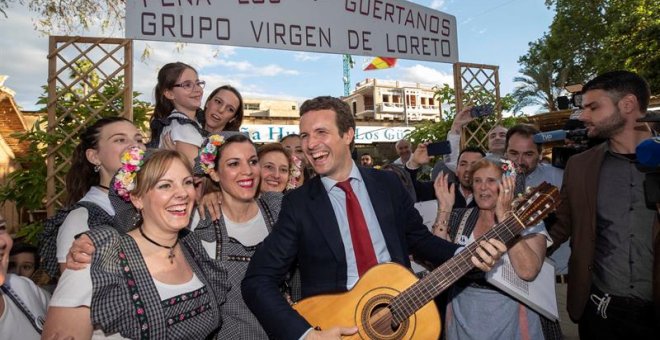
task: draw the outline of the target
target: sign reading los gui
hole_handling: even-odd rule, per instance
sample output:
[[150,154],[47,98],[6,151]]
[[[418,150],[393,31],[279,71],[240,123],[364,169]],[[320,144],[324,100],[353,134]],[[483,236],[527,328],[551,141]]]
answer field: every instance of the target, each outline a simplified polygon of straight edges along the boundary
[[[356,131],[355,142],[359,144],[370,144],[376,142],[395,142],[401,139],[414,130],[414,127],[389,127],[367,126],[357,126]],[[243,124],[240,129],[241,132],[247,133],[254,143],[261,143],[278,142],[284,136],[291,134],[299,134],[299,129],[298,125],[250,125]]]
[[126,0],[126,38],[135,39],[252,47],[341,54],[394,57],[407,59],[454,63],[458,61],[456,18],[451,15],[406,1],[397,0]]

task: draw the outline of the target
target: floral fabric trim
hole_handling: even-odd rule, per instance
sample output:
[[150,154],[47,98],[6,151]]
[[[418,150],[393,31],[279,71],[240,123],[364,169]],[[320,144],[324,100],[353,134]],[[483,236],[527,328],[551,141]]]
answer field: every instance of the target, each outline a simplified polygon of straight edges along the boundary
[[194,291],[189,292],[161,301],[161,305],[165,308],[173,306],[177,304],[191,299],[195,299],[203,295],[208,293],[207,287],[204,286]]
[[126,255],[121,249],[118,254],[123,272],[127,284],[138,322],[140,326],[140,339],[149,339],[149,328],[148,319],[145,312],[144,304],[140,296],[138,288],[131,270],[130,269]]
[[210,303],[206,303],[206,304],[200,306],[190,311],[184,313],[180,313],[180,314],[174,317],[168,318],[166,321],[168,326],[172,326],[173,325],[191,318],[204,312],[210,309],[211,309]]

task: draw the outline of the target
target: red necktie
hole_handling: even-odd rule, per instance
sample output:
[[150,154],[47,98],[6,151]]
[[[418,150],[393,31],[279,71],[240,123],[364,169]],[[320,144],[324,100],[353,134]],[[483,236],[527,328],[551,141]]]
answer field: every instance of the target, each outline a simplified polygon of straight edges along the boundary
[[378,263],[376,257],[372,242],[360,204],[351,187],[349,178],[348,180],[335,184],[346,193],[346,207],[349,225],[357,266],[359,277],[370,268]]

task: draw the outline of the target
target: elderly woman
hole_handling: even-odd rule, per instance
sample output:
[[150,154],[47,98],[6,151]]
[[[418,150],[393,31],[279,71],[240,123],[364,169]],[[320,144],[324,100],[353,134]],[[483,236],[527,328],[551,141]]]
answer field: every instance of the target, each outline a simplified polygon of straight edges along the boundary
[[[449,293],[449,301],[446,314],[446,338],[450,340],[458,339],[543,339],[539,315],[535,312],[492,286],[484,279],[483,274],[479,273],[459,280]],[[507,161],[501,162],[484,158],[471,166],[468,174],[477,208],[453,209],[455,187],[449,186],[446,175],[439,176],[435,183],[436,194],[439,204],[438,218],[433,228],[434,234],[462,245],[471,243],[509,215],[515,184],[515,174]],[[534,279],[540,270],[544,259],[548,237],[543,224],[524,229],[522,236],[509,248],[508,257],[518,278],[529,281]]]
[[212,334],[221,324],[220,305],[224,300],[226,272],[207,256],[199,241],[187,230],[195,199],[195,191],[189,162],[185,156],[173,150],[160,150],[143,159],[144,152],[133,147],[122,158],[123,165],[115,178],[113,188],[119,196],[132,203],[139,214],[133,214],[135,218],[122,214],[123,220],[134,220],[135,227],[125,235],[114,229],[100,227],[87,232],[96,247],[90,266],[84,270],[65,270],[51,301],[44,328],[43,338],[72,338],[83,339],[108,337],[170,339],[202,339]]

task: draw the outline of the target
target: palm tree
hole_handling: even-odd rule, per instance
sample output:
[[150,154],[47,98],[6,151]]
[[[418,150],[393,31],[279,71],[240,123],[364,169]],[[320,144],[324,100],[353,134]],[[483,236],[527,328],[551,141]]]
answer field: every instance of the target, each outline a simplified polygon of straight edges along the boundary
[[513,109],[514,112],[518,111],[524,107],[531,106],[540,106],[539,110],[557,111],[556,99],[561,93],[566,80],[567,73],[563,70],[557,71],[551,62],[546,62],[536,65],[528,65],[519,71],[522,75],[514,78],[514,82],[522,83],[514,89],[512,95],[516,100],[516,104]]

